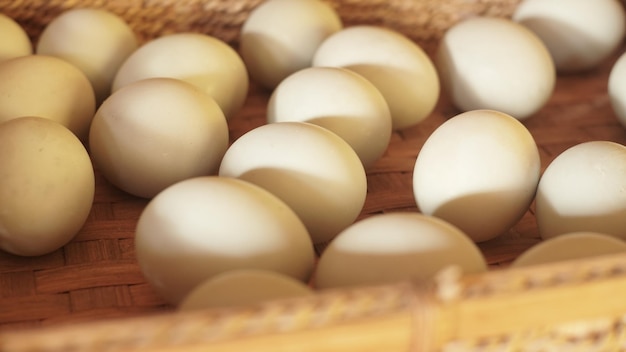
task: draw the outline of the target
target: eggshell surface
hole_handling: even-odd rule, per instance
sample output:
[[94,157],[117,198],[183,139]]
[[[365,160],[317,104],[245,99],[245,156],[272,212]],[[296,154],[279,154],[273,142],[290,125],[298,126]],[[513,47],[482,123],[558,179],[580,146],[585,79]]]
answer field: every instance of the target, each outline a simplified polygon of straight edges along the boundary
[[252,78],[259,83],[269,89],[275,88],[283,79],[297,71],[311,66],[313,55],[323,40],[343,27],[340,18],[333,8],[323,1],[313,0],[271,0],[263,2],[251,11],[241,29],[239,50]]
[[521,122],[509,115],[491,110],[475,110],[457,115],[442,124],[431,134],[422,147],[415,162],[413,177],[413,190],[417,205],[423,213],[441,218],[458,227],[475,241],[480,242],[494,238],[504,233],[518,221],[525,214],[534,198],[540,175],[540,159],[537,146],[531,134]]
[[569,148],[557,156],[546,168],[539,183],[536,199],[536,216],[539,233],[544,240],[570,232],[597,232],[626,239],[626,169],[626,147],[618,143],[606,141],[591,141],[578,144]]
[[161,36],[145,43],[133,52],[122,64],[117,72],[112,85],[113,92],[128,84],[142,79],[162,77],[179,79],[192,84],[209,94],[217,102],[228,120],[243,106],[249,88],[248,75],[245,65],[237,52],[227,44],[218,38],[199,33],[176,33]]
[[608,87],[609,100],[614,113],[619,123],[626,128],[626,53],[621,55],[613,65],[609,74]]
[[92,118],[95,112],[95,95],[91,84],[83,72],[71,64],[61,59],[49,56],[39,55],[28,55],[5,61],[0,63],[0,122],[23,116],[37,116],[51,119],[67,127],[82,140],[86,138]]
[[435,60],[441,79],[444,90],[456,107],[463,111],[486,109],[501,111],[521,120],[528,118],[544,106],[554,90],[556,78],[556,70],[548,49],[534,33],[525,27],[509,19],[490,17],[473,17],[456,24],[446,31],[439,45]]
[[2,41],[0,41],[0,62],[17,57],[29,55],[33,53],[33,47],[29,37],[22,26],[10,17],[0,13],[0,33],[2,33]]
[[417,213],[387,213],[369,217],[355,223],[343,231],[329,244],[320,257],[315,276],[315,286],[321,289],[386,284],[407,280],[415,280],[422,281],[432,279],[437,272],[450,266],[459,266],[464,273],[477,273],[487,271],[486,260],[476,245],[459,229],[440,219]]
[[258,269],[274,271],[304,282],[308,280],[314,266],[314,253],[312,243],[304,225],[293,211],[276,197],[259,187],[241,180],[211,176],[205,176],[182,181],[167,188],[150,201],[140,216],[137,224],[135,245],[138,262],[146,279],[159,295],[171,303],[178,304],[199,284],[223,272],[238,269]]
[[239,178],[263,187],[288,204],[302,220],[309,232],[314,243],[321,243],[331,239],[355,220],[360,213],[364,204],[367,191],[366,175],[363,165],[354,150],[342,139],[334,133],[320,126],[303,122],[281,122],[261,126],[253,129],[234,141],[225,154],[219,169],[219,176]]
[[253,269],[241,269],[228,271],[217,275],[194,288],[184,299],[177,308],[182,311],[258,304],[271,300],[308,296],[313,294],[313,290],[304,283],[291,277],[272,271]]
[[324,127],[340,136],[353,147],[366,168],[370,166],[380,158],[386,150],[390,140],[392,129],[392,121],[388,106],[384,98],[373,84],[354,72],[345,69],[328,67],[312,67],[294,73],[281,82],[271,95],[268,105],[267,117],[268,123],[291,121],[309,122]]
[[221,160],[228,146],[228,128],[225,117],[216,102],[205,92],[190,84],[180,80],[168,78],[153,78],[139,81],[128,85],[113,93],[100,107],[94,116],[89,135],[90,152],[95,163],[107,180],[126,192],[142,197],[151,198],[170,185],[188,178],[205,175],[216,174]]
[[21,117],[0,123],[0,204],[0,248],[13,254],[25,256],[36,256],[53,252],[69,242],[79,231],[86,221],[92,206],[95,189],[94,171],[88,154],[80,140],[70,131],[59,123],[40,117]]
[[540,242],[522,253],[511,264],[512,267],[520,267],[571,260],[590,258],[602,255],[616,254],[626,252],[626,242],[613,236],[591,232],[578,232],[565,234]]
[[594,68],[610,56],[618,47],[624,38],[626,27],[626,20],[622,3],[616,0],[526,0],[521,2],[515,11],[512,18],[532,31],[542,40],[548,49],[555,63],[557,70],[565,72],[576,72]]
[[438,74],[432,61],[420,46],[399,32],[387,28],[367,25],[355,25],[341,30],[327,38],[319,47],[313,59],[313,66],[320,66],[341,67],[349,69],[361,75],[374,84],[384,97],[391,111],[393,129],[402,129],[415,125],[427,118],[434,108],[439,98],[440,88]]
[[106,10],[93,8],[75,8],[63,12],[48,23],[39,37],[36,48],[36,53],[40,55],[48,55],[61,58],[69,62],[81,70],[87,77],[93,86],[97,102],[102,102],[110,93],[111,85],[117,71],[124,60],[137,48],[138,44],[135,34],[128,24],[120,17]]

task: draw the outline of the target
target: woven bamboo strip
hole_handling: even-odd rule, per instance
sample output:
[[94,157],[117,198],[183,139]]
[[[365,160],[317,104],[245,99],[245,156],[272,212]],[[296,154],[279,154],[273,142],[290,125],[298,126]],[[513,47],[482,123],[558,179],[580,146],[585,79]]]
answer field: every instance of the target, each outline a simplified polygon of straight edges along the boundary
[[309,299],[294,299],[269,302],[257,306],[150,316],[120,321],[106,321],[81,325],[60,326],[34,331],[7,332],[0,335],[0,349],[4,351],[60,351],[83,350],[97,351],[113,349],[117,351],[179,351],[202,350],[210,347],[211,351],[272,350],[323,351],[408,351],[478,351],[502,349],[514,351],[533,350],[533,344],[539,343],[548,350],[569,351],[568,346],[607,346],[607,350],[616,350],[616,346],[624,343],[624,320],[626,316],[626,301],[620,293],[626,291],[626,263],[622,255],[592,259],[585,263],[566,262],[533,268],[500,270],[473,276],[459,276],[453,268],[446,270],[431,284],[402,283],[395,285],[323,292]]

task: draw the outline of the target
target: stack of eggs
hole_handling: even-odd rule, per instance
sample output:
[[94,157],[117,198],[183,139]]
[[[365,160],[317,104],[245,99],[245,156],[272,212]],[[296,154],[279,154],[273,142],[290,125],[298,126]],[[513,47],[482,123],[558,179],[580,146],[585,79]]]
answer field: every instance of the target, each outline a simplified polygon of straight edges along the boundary
[[[626,251],[626,147],[608,141],[591,141],[570,148],[548,165],[542,175],[539,149],[523,121],[532,118],[549,101],[559,74],[575,74],[596,67],[618,49],[626,31],[624,10],[618,0],[523,0],[512,18],[469,17],[446,31],[433,60],[419,45],[392,29],[368,25],[345,26],[329,4],[316,0],[267,0],[253,10],[242,27],[238,50],[210,35],[195,33],[168,34],[139,45],[127,23],[107,11],[92,9],[70,10],[53,20],[43,32],[34,50],[20,26],[8,18],[0,17],[3,40],[0,49],[0,248],[17,255],[40,255],[58,249],[71,240],[85,222],[94,196],[94,167],[111,183],[127,193],[150,200],[136,223],[136,255],[146,279],[165,300],[184,309],[243,304],[312,294],[314,289],[381,284],[405,280],[427,280],[447,266],[459,266],[466,274],[487,271],[487,263],[477,244],[498,237],[514,226],[535,202],[539,234],[546,240],[524,253],[512,264],[518,266]],[[367,172],[385,153],[393,132],[416,126],[429,117],[444,92],[460,113],[439,126],[421,148],[413,166],[413,194],[418,211],[377,214],[357,221],[367,196]],[[267,122],[230,141],[228,124],[245,103],[251,80],[268,91]],[[626,121],[626,58],[617,61],[609,83],[610,98],[619,121]],[[313,246],[326,245],[317,261]]]

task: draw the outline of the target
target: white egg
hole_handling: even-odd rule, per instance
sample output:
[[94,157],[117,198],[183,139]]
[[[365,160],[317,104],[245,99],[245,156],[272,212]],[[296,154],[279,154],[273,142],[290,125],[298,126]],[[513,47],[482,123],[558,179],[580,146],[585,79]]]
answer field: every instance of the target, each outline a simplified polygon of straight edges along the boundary
[[619,123],[626,128],[626,52],[620,56],[611,69],[608,82],[608,92],[611,106],[616,116]]
[[61,58],[71,63],[83,71],[92,84],[99,104],[110,94],[112,82],[117,71],[122,63],[138,46],[136,37],[132,29],[122,18],[111,12],[103,9],[89,8],[75,8],[65,11],[53,19],[46,25],[37,42],[36,53],[40,55],[48,55]]
[[137,224],[135,241],[137,260],[147,280],[159,295],[171,303],[178,304],[196,287],[208,279],[226,271],[238,269],[264,269],[284,274],[304,282],[308,281],[313,269],[315,255],[312,243],[305,227],[295,213],[283,202],[262,188],[241,180],[214,176],[205,176],[182,181],[167,188],[150,201],[140,216]]
[[474,17],[458,23],[447,30],[440,43],[436,60],[444,89],[456,107],[463,111],[486,109],[501,111],[521,120],[531,116],[544,106],[552,94],[555,85],[556,71],[549,52],[540,39],[531,31],[520,24],[504,18],[486,17]]
[[241,29],[239,50],[252,78],[263,86],[272,89],[286,77],[297,71],[311,66],[312,58],[320,43],[329,36],[342,28],[342,22],[335,10],[327,2],[315,0],[271,0],[263,2],[250,12]]
[[92,87],[85,74],[73,65],[59,58],[41,55],[27,55],[0,62],[0,122],[23,116],[35,116],[48,118],[61,124],[68,128],[82,140],[85,140],[96,108],[95,95]]
[[517,6],[512,18],[533,31],[546,45],[555,63],[557,70],[566,72],[579,71],[594,68],[606,59],[623,41],[626,28],[626,20],[622,3],[616,0],[524,0]]
[[167,77],[183,80],[196,86],[213,97],[220,107],[228,120],[243,107],[247,94],[249,82],[246,68],[238,53],[230,46],[218,38],[199,33],[175,33],[177,34],[164,35],[147,42],[134,51],[123,63],[116,74],[112,86],[113,92],[128,84],[142,79],[160,77]]
[[272,300],[300,297],[312,295],[314,291],[304,283],[289,276],[272,271],[255,269],[232,270],[216,275],[194,288],[183,300],[178,306],[179,310],[183,311],[257,304]]
[[365,167],[370,166],[384,154],[390,141],[392,126],[390,111],[384,98],[374,85],[359,75],[347,69],[324,67],[314,67],[301,70],[289,76],[277,86],[270,98],[267,110],[267,119],[269,123],[291,121],[309,122],[326,128],[343,138],[355,150]]
[[33,53],[33,47],[30,39],[24,28],[14,20],[6,15],[0,13],[0,32],[2,35],[2,41],[0,41],[0,62],[17,57],[29,55]]
[[361,25],[346,28],[330,36],[320,45],[313,59],[313,66],[323,66],[342,67],[355,71],[373,83],[386,99],[391,112],[393,129],[403,129],[417,124],[429,116],[438,101],[440,88],[437,72],[430,58],[418,44],[399,32],[386,28],[374,26]]
[[430,279],[442,269],[452,266],[457,266],[465,273],[479,273],[487,270],[486,260],[476,245],[459,229],[440,219],[417,213],[387,213],[369,217],[355,223],[343,231],[329,244],[320,257],[315,275],[314,283],[317,288],[328,288],[386,284],[406,280],[416,280],[421,281]]
[[459,114],[443,123],[430,135],[421,149],[415,162],[413,178],[413,189],[417,205],[423,213],[439,217],[458,227],[475,241],[480,242],[494,238],[504,233],[525,214],[534,198],[540,175],[540,158],[537,146],[531,134],[521,122],[507,114],[490,110],[475,110]]
[[113,93],[100,107],[94,116],[89,135],[90,152],[97,167],[106,179],[121,189],[136,196],[150,198],[172,184],[185,179],[197,176],[216,174],[221,160],[228,146],[229,137],[227,122],[220,108],[210,96],[195,86],[180,80],[168,78],[151,78],[132,83]]
[[589,258],[597,256],[621,253],[626,253],[626,242],[613,236],[592,232],[575,232],[561,235],[538,243],[522,253],[511,263],[511,267],[521,267],[569,260]]
[[542,238],[547,239],[566,233],[587,231],[607,234],[626,239],[626,147],[617,143],[606,141],[591,141],[575,145],[557,156],[546,168],[539,183],[536,198],[536,217],[539,232]]
[[342,139],[334,133],[322,127],[304,122],[281,122],[261,126],[249,131],[234,142],[226,152],[219,169],[219,175],[239,178],[263,187],[280,198],[294,210],[305,224],[314,242],[319,243],[328,241],[353,222],[359,215],[364,204],[367,191],[366,175],[363,165],[354,150]]
[[52,252],[62,247],[73,239],[85,223],[92,207],[95,189],[94,171],[87,151],[79,139],[63,125],[45,118],[28,116],[16,118],[0,123],[0,204],[0,248],[15,255],[36,256]]

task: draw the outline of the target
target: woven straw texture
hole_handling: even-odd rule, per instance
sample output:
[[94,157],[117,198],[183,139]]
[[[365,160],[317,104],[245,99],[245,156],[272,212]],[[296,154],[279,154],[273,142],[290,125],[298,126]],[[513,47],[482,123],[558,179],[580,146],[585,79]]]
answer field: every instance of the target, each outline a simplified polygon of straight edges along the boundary
[[[58,351],[121,347],[183,346],[270,331],[297,331],[305,339],[309,328],[324,334],[322,327],[340,325],[354,317],[360,317],[380,332],[379,340],[397,342],[378,349],[374,340],[370,350],[429,350],[433,345],[447,351],[488,351],[515,350],[521,341],[533,340],[537,351],[550,350],[550,346],[582,351],[607,350],[626,342],[626,307],[619,302],[591,307],[589,311],[569,316],[567,307],[556,306],[544,323],[532,330],[522,329],[531,318],[520,308],[520,330],[503,323],[499,329],[496,315],[485,315],[485,338],[462,340],[474,336],[469,323],[461,321],[453,333],[437,322],[449,313],[449,300],[469,300],[470,304],[487,304],[481,298],[489,297],[495,308],[506,309],[510,302],[500,297],[519,292],[530,301],[555,302],[555,286],[578,290],[592,299],[599,291],[626,290],[626,258],[617,257],[552,266],[547,270],[529,269],[507,274],[495,269],[504,267],[523,251],[539,241],[532,208],[507,234],[479,245],[494,270],[487,275],[460,279],[443,277],[435,287],[415,287],[410,284],[325,294],[308,301],[298,300],[256,309],[196,313],[185,320],[172,320],[167,313],[172,310],[156,295],[145,281],[135,260],[133,238],[136,221],[146,203],[115,188],[97,174],[97,192],[90,217],[79,235],[62,249],[41,257],[23,258],[0,252],[0,332],[19,332],[6,335],[6,350],[24,350],[44,346]],[[212,34],[236,46],[239,29],[250,10],[259,4],[261,0],[148,0],[112,1],[92,0],[72,1],[0,0],[0,11],[20,21],[35,41],[45,24],[65,10],[76,7],[104,7],[126,19],[142,40],[173,32],[192,31]],[[583,141],[608,140],[626,144],[626,133],[615,117],[607,94],[608,74],[619,52],[598,68],[583,74],[559,76],[554,94],[546,106],[525,122],[539,146],[543,169],[562,151]],[[401,31],[430,51],[447,27],[462,19],[474,15],[509,16],[519,1],[511,0],[333,0],[328,2],[336,8],[346,26],[363,23],[383,25]],[[361,217],[383,212],[417,210],[413,196],[411,181],[415,159],[425,140],[436,127],[458,112],[443,95],[436,109],[429,118],[417,126],[394,133],[386,154],[368,172],[368,193]],[[252,85],[245,108],[230,122],[231,141],[265,122],[265,109],[270,93]],[[576,331],[576,326],[560,329],[551,324],[581,317],[603,319]],[[20,328],[40,328],[66,325],[70,328],[42,332],[34,339],[19,334]],[[127,324],[82,327],[78,323],[104,320],[121,317]],[[242,351],[263,343],[253,339],[257,345],[239,345]],[[128,329],[134,324],[144,324],[141,330]],[[176,326],[179,333],[163,334]],[[75,345],[58,344],[71,339]],[[78,342],[75,336],[91,336]],[[389,332],[386,326],[399,327]]]

